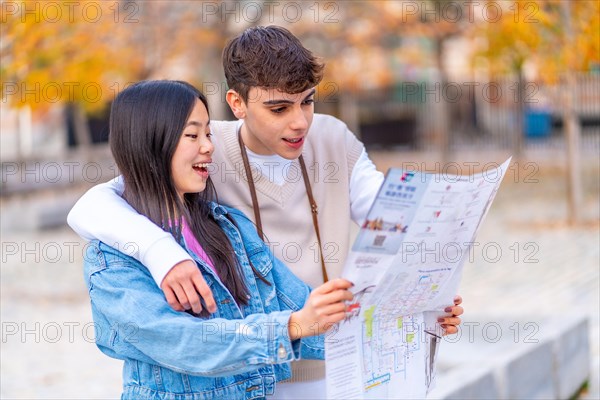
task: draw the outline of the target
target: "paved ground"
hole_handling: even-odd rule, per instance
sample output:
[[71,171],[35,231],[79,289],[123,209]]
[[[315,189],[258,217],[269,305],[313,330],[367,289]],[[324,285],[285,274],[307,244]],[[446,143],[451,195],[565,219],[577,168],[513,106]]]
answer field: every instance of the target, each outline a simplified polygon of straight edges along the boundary
[[[591,358],[595,376],[588,398],[600,398],[598,389],[600,289],[599,266],[599,169],[597,160],[587,161],[585,165],[585,181],[586,193],[582,209],[587,222],[577,227],[569,227],[565,222],[566,216],[564,175],[559,169],[547,167],[558,159],[550,156],[539,162],[539,169],[528,167],[507,177],[478,237],[481,247],[474,252],[474,261],[465,267],[461,293],[465,299],[466,321],[470,315],[487,315],[492,322],[495,318],[521,320],[522,315],[534,322],[565,314],[582,313],[589,316],[592,351]],[[0,309],[2,324],[0,398],[19,398],[70,399],[81,398],[117,398],[120,393],[120,362],[104,356],[94,345],[89,304],[81,273],[83,243],[66,227],[50,231],[28,232],[2,231],[2,255]],[[400,161],[425,160],[421,155],[372,153],[380,169]],[[25,211],[23,202],[14,200],[2,202],[2,217]],[[502,251],[501,255],[483,254],[481,250],[488,243]],[[493,155],[489,160],[502,161],[502,155]],[[528,334],[521,325],[521,334]]]

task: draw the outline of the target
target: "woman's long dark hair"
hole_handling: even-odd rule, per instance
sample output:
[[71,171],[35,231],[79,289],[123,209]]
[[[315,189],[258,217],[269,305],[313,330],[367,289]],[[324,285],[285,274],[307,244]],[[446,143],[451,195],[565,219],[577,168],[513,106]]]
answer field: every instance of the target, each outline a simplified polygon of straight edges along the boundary
[[111,108],[109,141],[111,150],[125,183],[124,197],[133,208],[159,226],[173,234],[177,239],[181,238],[182,217],[188,223],[195,237],[212,261],[222,281],[238,304],[247,305],[249,293],[232,246],[226,235],[211,215],[208,202],[217,196],[210,177],[206,183],[206,189],[200,193],[186,193],[182,202],[177,194],[172,176],[171,161],[187,121],[198,99],[208,108],[206,97],[190,84],[180,81],[140,81],[124,90],[115,98]]

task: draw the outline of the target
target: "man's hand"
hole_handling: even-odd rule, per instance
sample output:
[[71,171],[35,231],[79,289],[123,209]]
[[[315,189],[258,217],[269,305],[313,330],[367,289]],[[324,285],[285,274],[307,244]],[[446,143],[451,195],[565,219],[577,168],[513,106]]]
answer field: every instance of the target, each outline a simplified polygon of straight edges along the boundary
[[161,284],[161,287],[169,304],[174,310],[179,311],[191,310],[196,314],[200,314],[203,309],[200,298],[202,298],[206,306],[206,310],[211,313],[216,312],[216,304],[211,291],[203,277],[198,267],[194,261],[190,260],[185,260],[175,265],[164,278]]
[[449,314],[445,317],[438,318],[438,322],[444,330],[443,335],[454,334],[458,332],[458,326],[461,322],[461,320],[458,316],[462,315],[464,311],[463,307],[459,306],[462,304],[462,300],[461,296],[457,295],[454,299],[454,306],[445,307],[444,311]]
[[322,334],[328,330],[336,323],[344,319],[346,315],[346,306],[345,301],[349,301],[353,298],[353,294],[347,290],[353,285],[349,280],[339,278],[331,280],[318,287],[312,291],[303,308],[296,312],[292,313],[289,322],[289,331],[291,340],[295,340],[303,337]]

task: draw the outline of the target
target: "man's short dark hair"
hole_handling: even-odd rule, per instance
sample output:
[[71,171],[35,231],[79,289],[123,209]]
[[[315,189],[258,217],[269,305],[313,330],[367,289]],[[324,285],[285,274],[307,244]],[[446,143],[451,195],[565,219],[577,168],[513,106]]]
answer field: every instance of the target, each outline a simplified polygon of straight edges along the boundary
[[298,38],[285,28],[277,26],[260,26],[249,28],[228,43],[223,52],[223,67],[228,86],[237,92],[246,103],[248,99],[248,92],[253,87],[268,88],[276,88],[284,92],[292,94],[300,93],[318,84],[323,76],[324,63],[301,44]]

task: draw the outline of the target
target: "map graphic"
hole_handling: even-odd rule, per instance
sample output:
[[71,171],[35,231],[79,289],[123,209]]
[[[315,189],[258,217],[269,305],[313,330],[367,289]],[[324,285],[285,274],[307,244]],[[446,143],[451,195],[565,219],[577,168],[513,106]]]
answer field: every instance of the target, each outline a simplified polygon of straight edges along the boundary
[[[444,308],[452,303],[453,297],[458,291],[462,269],[479,227],[489,208],[510,162],[510,158],[493,172],[442,179],[434,175],[390,169],[347,258],[342,276],[354,283],[354,299],[348,305],[347,317],[326,339],[327,398],[338,399],[424,398],[435,381],[435,361],[441,334],[436,322],[438,316],[445,315]],[[486,175],[499,178],[495,180],[486,179]]]

